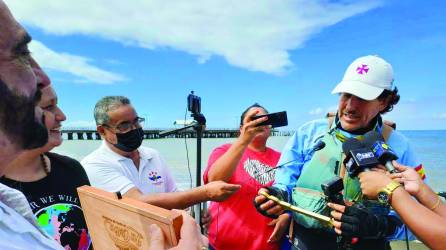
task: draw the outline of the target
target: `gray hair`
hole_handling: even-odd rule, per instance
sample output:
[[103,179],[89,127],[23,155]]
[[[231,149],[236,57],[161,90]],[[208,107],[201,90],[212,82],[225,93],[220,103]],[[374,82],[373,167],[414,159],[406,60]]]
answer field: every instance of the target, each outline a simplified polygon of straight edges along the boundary
[[95,121],[97,125],[102,125],[106,124],[110,121],[110,117],[108,116],[108,112],[112,111],[124,105],[131,105],[130,101],[127,97],[121,96],[108,96],[101,98],[96,104],[94,110],[94,115]]

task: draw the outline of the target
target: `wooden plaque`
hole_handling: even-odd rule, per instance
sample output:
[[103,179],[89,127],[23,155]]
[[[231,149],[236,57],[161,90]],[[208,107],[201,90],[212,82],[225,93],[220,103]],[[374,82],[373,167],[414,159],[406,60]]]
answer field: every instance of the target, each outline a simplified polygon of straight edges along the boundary
[[166,247],[172,247],[177,245],[180,235],[180,230],[182,223],[182,215],[178,213],[148,204],[142,202],[134,199],[126,198],[118,199],[116,194],[104,191],[100,189],[85,185],[77,189],[81,204],[93,245],[95,250],[112,249],[126,250],[149,249],[149,225],[155,223],[160,227],[164,234]]

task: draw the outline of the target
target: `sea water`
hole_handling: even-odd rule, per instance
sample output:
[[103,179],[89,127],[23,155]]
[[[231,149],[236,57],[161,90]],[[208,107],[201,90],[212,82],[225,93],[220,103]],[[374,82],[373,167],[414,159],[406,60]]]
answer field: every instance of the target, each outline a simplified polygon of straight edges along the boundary
[[[446,191],[446,130],[435,131],[401,131],[410,141],[413,148],[425,169],[429,185],[436,191]],[[187,139],[168,138],[160,139],[144,140],[143,145],[158,150],[170,168],[179,187],[183,190],[195,185],[196,173],[196,139],[191,138]],[[58,153],[70,156],[80,161],[81,159],[101,145],[102,141],[78,140],[65,140],[62,145],[52,150]],[[216,139],[209,139],[207,138],[202,140],[202,148],[201,167],[203,172],[207,165],[207,161],[210,154],[214,148],[225,143],[232,143],[236,138]],[[280,151],[290,137],[276,136],[268,138],[268,146]]]

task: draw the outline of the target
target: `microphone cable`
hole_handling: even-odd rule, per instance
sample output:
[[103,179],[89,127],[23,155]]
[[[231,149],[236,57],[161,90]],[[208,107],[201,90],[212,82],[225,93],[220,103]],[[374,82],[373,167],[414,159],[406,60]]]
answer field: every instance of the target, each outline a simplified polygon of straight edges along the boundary
[[[188,146],[187,141],[186,134],[184,134],[184,140],[186,153],[187,163],[188,170],[190,183],[190,189],[192,189],[192,178],[190,166],[189,154],[188,150]],[[186,120],[188,109],[188,107],[186,107],[186,109],[184,117],[184,121],[187,121]],[[186,127],[186,122],[184,122],[183,128],[184,127]]]
[[[264,174],[268,173],[272,171],[280,168],[283,167],[288,164],[291,163],[298,161],[300,159],[295,159],[288,161],[279,165],[275,167],[273,167],[263,172],[257,173],[255,176],[256,178]],[[309,153],[312,154],[324,148],[326,144],[321,140],[320,140],[313,146]]]

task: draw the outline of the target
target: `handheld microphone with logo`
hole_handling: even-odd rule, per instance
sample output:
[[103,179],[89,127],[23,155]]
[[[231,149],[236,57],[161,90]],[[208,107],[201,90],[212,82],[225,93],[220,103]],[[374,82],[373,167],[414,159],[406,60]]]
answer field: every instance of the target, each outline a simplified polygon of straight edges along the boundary
[[397,156],[384,141],[384,139],[381,134],[375,131],[368,131],[364,136],[363,144],[372,150],[374,154],[381,164],[385,165],[386,169],[391,173],[395,173],[398,172],[395,168],[392,163],[393,160],[397,160],[398,158]]
[[342,146],[343,151],[346,156],[344,163],[348,172],[351,177],[356,177],[359,173],[363,171],[367,171],[371,168],[379,164],[379,162],[372,151],[366,147],[359,141],[355,138],[350,138],[343,143]]

